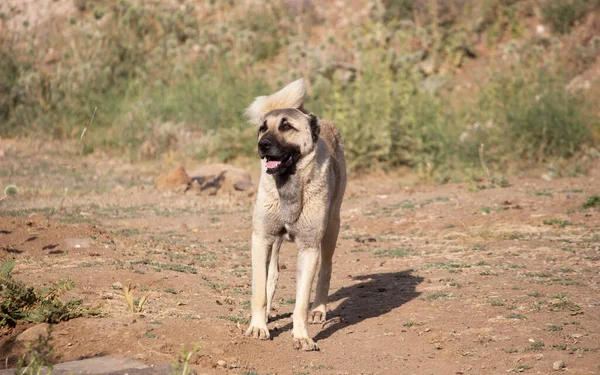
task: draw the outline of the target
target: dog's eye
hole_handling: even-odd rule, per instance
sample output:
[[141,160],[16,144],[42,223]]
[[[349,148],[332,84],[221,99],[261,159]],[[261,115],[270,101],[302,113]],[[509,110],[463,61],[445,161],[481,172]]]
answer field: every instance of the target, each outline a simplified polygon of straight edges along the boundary
[[265,122],[264,124],[259,127],[259,133],[261,133],[267,131],[267,126]]
[[289,122],[285,121],[283,122],[282,122],[279,129],[282,131],[287,131],[293,129],[293,128]]

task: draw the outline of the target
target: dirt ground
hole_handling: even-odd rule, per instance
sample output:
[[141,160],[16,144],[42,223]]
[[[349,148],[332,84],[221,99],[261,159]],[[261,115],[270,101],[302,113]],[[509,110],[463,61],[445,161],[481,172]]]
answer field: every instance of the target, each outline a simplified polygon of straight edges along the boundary
[[[14,277],[41,288],[64,278],[76,281],[76,288],[64,298],[81,298],[87,306],[101,308],[102,316],[75,319],[55,325],[53,334],[56,362],[109,354],[126,356],[156,365],[176,362],[182,343],[190,350],[197,342],[200,350],[190,359],[198,374],[498,374],[514,372],[549,374],[555,361],[565,361],[564,373],[597,375],[600,371],[600,209],[582,207],[589,196],[600,193],[600,164],[585,176],[544,180],[539,172],[509,178],[510,187],[494,187],[485,181],[438,186],[413,184],[403,177],[351,177],[343,208],[341,232],[334,261],[327,323],[310,329],[322,351],[306,353],[293,350],[290,332],[294,293],[296,249],[289,243],[282,248],[280,283],[270,324],[272,341],[256,341],[243,336],[249,318],[251,209],[255,197],[247,193],[201,197],[177,191],[159,191],[153,187],[155,176],[170,169],[168,161],[134,164],[97,155],[75,157],[48,145],[4,141],[0,165],[0,184],[16,183],[20,196],[0,202],[0,259],[16,259]],[[13,365],[23,349],[13,339],[30,324],[3,331],[0,340],[0,368]],[[149,295],[141,314],[130,313],[117,282],[135,285],[135,296]]]

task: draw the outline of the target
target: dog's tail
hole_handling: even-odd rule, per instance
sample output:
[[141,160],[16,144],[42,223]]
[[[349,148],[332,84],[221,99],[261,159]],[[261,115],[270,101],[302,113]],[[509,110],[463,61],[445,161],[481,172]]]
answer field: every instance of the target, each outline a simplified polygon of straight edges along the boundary
[[259,124],[262,117],[268,112],[276,109],[291,108],[302,109],[303,104],[306,96],[306,84],[302,78],[291,83],[279,91],[269,96],[258,96],[251,105],[246,109],[245,113],[251,123],[257,125]]

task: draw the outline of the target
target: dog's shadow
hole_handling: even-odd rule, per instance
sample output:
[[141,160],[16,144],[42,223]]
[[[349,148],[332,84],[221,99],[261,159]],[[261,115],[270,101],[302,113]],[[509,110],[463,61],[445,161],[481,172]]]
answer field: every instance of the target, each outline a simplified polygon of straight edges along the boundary
[[[329,296],[328,303],[332,304],[337,301],[343,300],[328,316],[328,320],[323,325],[323,329],[314,337],[315,341],[328,338],[340,329],[357,324],[365,320],[383,315],[397,308],[420,295],[416,290],[416,286],[423,281],[422,277],[412,275],[411,270],[399,272],[381,273],[352,277],[352,280],[364,281],[357,284],[341,288]],[[270,333],[273,338],[292,328],[292,322]],[[290,315],[288,313],[275,317],[275,321]]]

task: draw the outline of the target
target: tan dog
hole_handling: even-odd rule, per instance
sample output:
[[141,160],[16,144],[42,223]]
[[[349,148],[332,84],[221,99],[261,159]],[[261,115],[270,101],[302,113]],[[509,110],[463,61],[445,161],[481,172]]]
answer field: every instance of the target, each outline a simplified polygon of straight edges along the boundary
[[[340,225],[340,209],[346,185],[346,173],[342,139],[338,131],[330,121],[321,120],[304,110],[303,105],[306,94],[305,82],[300,78],[276,93],[269,96],[258,97],[246,111],[252,123],[258,126],[258,147],[262,169],[253,217],[252,252],[252,319],[246,335],[265,340],[270,337],[267,322],[278,278],[278,262],[280,245],[284,239],[295,242],[298,248],[296,302],[293,314],[293,344],[296,349],[309,350],[319,350],[308,334],[307,323],[321,323],[325,321],[327,300],[332,268],[332,261]],[[309,315],[308,306],[312,284],[320,257],[321,263],[315,298]]]

